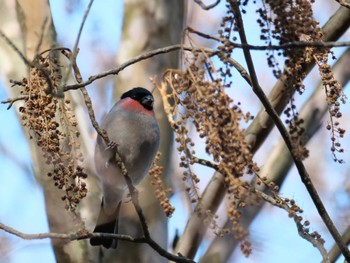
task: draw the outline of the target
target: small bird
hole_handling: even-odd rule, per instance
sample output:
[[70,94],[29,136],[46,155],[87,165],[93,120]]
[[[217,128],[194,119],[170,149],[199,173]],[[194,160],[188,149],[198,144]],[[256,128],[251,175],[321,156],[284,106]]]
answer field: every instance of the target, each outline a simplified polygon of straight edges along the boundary
[[[160,141],[160,130],[153,109],[154,98],[148,90],[140,87],[136,87],[124,93],[121,98],[112,108],[103,120],[101,126],[107,133],[112,144],[116,145],[121,158],[125,165],[134,186],[140,183],[147,174],[153,162],[159,147]],[[124,193],[127,187],[126,182],[116,162],[116,148],[110,145],[106,145],[102,138],[98,135],[95,151],[95,166],[101,182],[102,188],[102,203],[96,226],[93,232],[106,233],[118,233],[118,216]],[[90,238],[90,244],[94,246],[102,245],[106,248],[117,248],[117,239],[95,238]]]

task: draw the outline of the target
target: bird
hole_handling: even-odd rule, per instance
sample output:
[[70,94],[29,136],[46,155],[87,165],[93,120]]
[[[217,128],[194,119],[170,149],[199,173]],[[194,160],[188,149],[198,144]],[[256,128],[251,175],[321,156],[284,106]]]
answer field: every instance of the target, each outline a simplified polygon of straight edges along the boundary
[[[107,145],[101,136],[97,136],[94,159],[97,173],[100,179],[102,191],[102,199],[101,206],[94,233],[118,233],[118,221],[119,213],[125,191],[127,187],[126,181],[117,164],[116,159],[116,148],[127,170],[129,176],[134,186],[140,183],[147,174],[154,160],[159,148],[160,140],[160,131],[153,108],[154,98],[151,92],[144,88],[140,87],[136,87],[124,93],[119,100],[112,108],[102,121],[101,126],[106,132],[112,144],[118,147],[111,147],[111,144]],[[117,248],[117,239],[98,238],[92,237],[89,242],[93,246],[102,246],[106,248]]]

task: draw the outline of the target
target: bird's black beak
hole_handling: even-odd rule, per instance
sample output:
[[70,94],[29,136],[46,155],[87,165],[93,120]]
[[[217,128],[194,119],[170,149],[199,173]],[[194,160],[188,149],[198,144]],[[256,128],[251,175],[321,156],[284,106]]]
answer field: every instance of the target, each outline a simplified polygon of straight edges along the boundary
[[141,104],[147,109],[152,110],[153,108],[154,100],[153,96],[149,95],[148,95],[144,97],[143,97],[141,101]]

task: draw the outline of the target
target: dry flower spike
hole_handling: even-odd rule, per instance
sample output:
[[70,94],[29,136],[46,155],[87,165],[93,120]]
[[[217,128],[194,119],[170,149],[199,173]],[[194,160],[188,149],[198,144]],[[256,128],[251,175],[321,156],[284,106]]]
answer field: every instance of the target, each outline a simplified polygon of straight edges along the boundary
[[36,140],[38,147],[42,150],[46,165],[52,167],[52,171],[48,172],[48,176],[52,178],[56,187],[63,190],[64,194],[61,199],[66,202],[66,209],[74,212],[81,199],[87,195],[86,183],[83,181],[88,177],[82,166],[84,159],[78,141],[79,133],[77,129],[77,122],[74,114],[70,107],[70,101],[57,95],[61,79],[60,66],[55,51],[47,50],[36,57],[29,70],[29,76],[21,81],[16,83],[21,89],[21,94],[25,96],[24,105],[20,109],[23,125],[28,128],[30,139]]

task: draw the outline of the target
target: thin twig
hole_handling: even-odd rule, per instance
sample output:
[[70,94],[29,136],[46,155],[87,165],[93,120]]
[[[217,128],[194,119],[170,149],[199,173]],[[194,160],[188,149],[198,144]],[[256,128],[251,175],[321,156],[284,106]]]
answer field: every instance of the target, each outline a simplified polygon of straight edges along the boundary
[[90,1],[86,10],[84,14],[82,22],[81,22],[77,37],[74,45],[72,54],[70,60],[72,61],[71,62],[68,67],[68,68],[65,73],[61,83],[60,90],[63,94],[64,90],[65,92],[64,87],[68,81],[69,73],[71,71],[72,67],[76,67],[75,61],[79,50],[78,48],[80,39],[86,20],[91,9],[92,3],[93,5],[94,0],[90,0]]
[[[178,45],[174,45],[150,51],[133,58],[127,61],[116,68],[88,77],[90,78],[86,81],[78,84],[68,85],[64,87],[64,92],[70,90],[75,90],[88,85],[99,79],[103,78],[110,75],[116,75],[123,70],[128,67],[136,63],[150,58],[157,55],[179,50],[182,49],[186,51],[199,52],[203,51],[207,52],[211,55],[220,54],[215,50],[206,48],[204,49],[199,49],[186,46],[182,46],[181,44],[176,44]],[[325,47],[346,46],[350,46],[350,42],[295,42],[277,46],[257,46],[249,45],[234,43],[235,46],[239,48],[258,50],[264,50],[276,48],[277,49],[295,47],[297,46],[301,47],[314,46]],[[236,65],[238,63],[231,63],[235,61],[230,58],[230,62],[232,66],[236,67],[237,70],[244,73],[243,77],[245,78],[248,83],[251,83],[245,70],[241,71],[239,69]],[[20,51],[14,46],[23,60],[27,62],[26,64],[31,65],[26,59]],[[11,46],[13,45],[12,42],[9,42]],[[2,36],[1,31],[0,32],[0,36]]]
[[[88,80],[84,82],[79,84],[67,85],[64,89],[64,91],[70,90],[74,90],[88,85],[99,79],[103,78],[110,75],[116,75],[123,70],[128,67],[143,60],[145,60],[157,55],[175,51],[180,50],[195,52],[205,52],[209,54],[209,56],[220,55],[218,51],[208,48],[195,48],[187,46],[183,46],[181,43],[176,45],[172,45],[167,47],[161,48],[146,52],[127,61],[122,64],[114,69],[109,70],[104,72],[102,72],[96,75],[90,76]],[[250,84],[250,79],[249,75],[245,69],[238,62],[231,58],[227,61],[239,71],[244,79]]]
[[239,44],[239,43],[232,42],[232,45],[237,48],[240,48],[250,50],[275,50],[288,49],[296,48],[317,47],[331,48],[336,47],[345,47],[350,46],[350,41],[337,42],[335,41],[324,42],[320,41],[311,42],[299,41],[294,41],[296,42],[291,42],[279,45],[253,45],[246,43]]
[[[229,59],[226,59],[228,63],[236,69],[240,74],[245,81],[251,86],[252,86],[252,82],[251,78],[249,74],[244,67],[235,60],[231,58],[227,58]],[[220,54],[219,55],[220,57]]]
[[177,256],[172,254],[168,252],[164,249],[156,242],[152,239],[146,221],[146,219],[139,203],[138,193],[136,189],[133,185],[131,179],[128,174],[128,172],[125,165],[116,148],[116,161],[126,181],[131,197],[132,202],[139,218],[144,235],[147,244],[148,244],[156,251],[162,256],[170,260],[177,262],[195,262],[188,258],[181,256],[182,255]]
[[94,0],[90,0],[90,1],[86,10],[84,14],[83,19],[80,26],[76,40],[74,46],[73,50],[73,54],[76,55],[82,32],[83,29],[87,18],[89,13],[91,9],[92,3],[93,5]]
[[176,44],[178,45],[174,45],[163,48],[161,48],[147,52],[144,53],[127,61],[119,66],[117,68],[100,73],[96,75],[91,76],[88,80],[80,84],[69,85],[64,88],[64,91],[78,89],[82,87],[86,86],[90,84],[96,80],[103,78],[109,75],[116,75],[127,67],[143,60],[145,60],[157,55],[166,53],[179,50],[182,49],[189,51],[193,51],[194,49],[190,47],[185,47],[181,44]]
[[193,156],[191,156],[191,161],[193,161],[195,163],[202,164],[200,165],[206,166],[215,170],[219,172],[221,172],[218,165],[208,160],[203,159]]
[[88,233],[84,230],[82,231],[67,233],[48,233],[28,234],[24,233],[8,226],[4,224],[0,223],[0,229],[1,229],[8,233],[16,236],[26,240],[34,240],[51,238],[52,239],[67,239],[72,241],[77,240],[88,239],[93,237],[104,238],[113,238],[126,241],[138,243],[146,243],[145,238],[141,237],[136,238],[129,235],[119,234],[96,233]]
[[[304,239],[308,241],[315,247],[319,250],[323,258],[323,262],[325,263],[329,263],[329,257],[325,248],[323,244],[320,240],[315,239],[311,234],[305,232],[305,228],[300,221],[298,217],[298,215],[294,214],[293,218],[298,230],[298,234]],[[256,189],[255,188],[255,193],[256,193],[265,201],[288,212],[288,213],[293,214],[293,213],[292,209],[281,200],[277,200],[263,192]]]
[[308,42],[306,41],[294,41],[282,44],[276,45],[254,45],[246,43],[241,43],[233,42],[225,38],[222,38],[210,35],[194,29],[190,27],[187,27],[186,30],[191,33],[198,35],[204,38],[214,40],[222,43],[227,42],[236,48],[262,51],[267,50],[276,50],[296,48],[317,47],[331,48],[334,47],[343,47],[350,46],[350,41],[336,42],[338,41],[325,41],[327,42],[319,41]]
[[[64,91],[73,90],[79,89],[88,85],[92,83],[96,80],[103,78],[110,75],[115,75],[117,74],[126,68],[136,63],[147,59],[157,55],[166,53],[179,50],[183,48],[183,50],[197,52],[202,52],[203,50],[211,55],[217,54],[217,51],[210,49],[198,49],[190,47],[184,47],[180,44],[174,45],[162,48],[147,52],[131,59],[122,64],[118,67],[89,77],[88,81],[83,82],[78,84],[68,85],[64,87]],[[22,100],[29,97],[26,95],[21,96],[11,99],[4,100],[0,103],[4,104],[11,103],[11,107],[15,101]],[[54,48],[53,50],[57,49],[66,51],[71,52],[70,49],[66,48],[58,47],[60,48]],[[64,53],[68,57],[66,58],[72,59],[72,56]],[[30,67],[32,65],[28,62]],[[78,83],[80,81],[77,79]]]
[[[49,92],[53,90],[53,84],[50,77],[48,72],[38,63],[38,57],[36,56],[32,62],[28,60],[25,56],[17,47],[11,40],[12,39],[8,38],[0,29],[0,37],[4,39],[7,44],[15,51],[22,60],[28,67],[32,67],[36,68],[41,71],[47,81],[48,86],[48,90]],[[39,40],[39,45],[42,40],[40,38]],[[10,104],[10,108],[12,105],[13,104]],[[43,28],[44,30],[44,25]]]
[[[270,103],[262,89],[259,84],[255,70],[253,62],[249,49],[243,49],[244,54],[252,81],[254,94],[256,94],[264,106],[266,111],[273,121],[278,129],[288,148],[291,154],[302,181],[304,184],[317,209],[319,214],[336,242],[339,246],[342,253],[348,262],[350,262],[350,252],[330,217],[317,192],[303,163],[299,158],[295,156],[293,148],[289,134],[275,110]],[[235,2],[231,3],[235,13],[235,17],[239,31],[239,33],[242,43],[247,43],[247,39],[245,33],[243,22],[240,11],[237,1],[233,1]]]
[[11,98],[1,101],[2,104],[6,104],[10,103],[9,104],[7,108],[8,111],[12,106],[13,106],[14,102],[27,99],[28,97],[28,95],[22,95],[20,96],[19,96],[15,98]]

